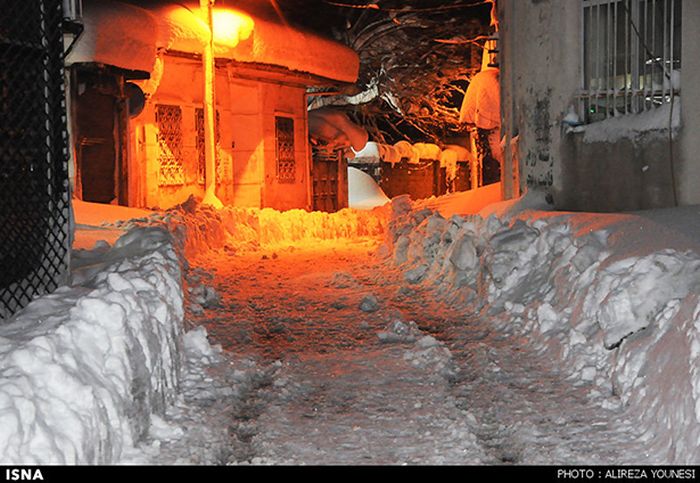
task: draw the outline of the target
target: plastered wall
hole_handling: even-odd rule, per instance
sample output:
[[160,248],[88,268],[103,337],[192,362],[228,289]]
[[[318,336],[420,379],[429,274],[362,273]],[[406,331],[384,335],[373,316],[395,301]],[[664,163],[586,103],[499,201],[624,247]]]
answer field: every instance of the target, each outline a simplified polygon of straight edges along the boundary
[[[220,139],[218,144],[217,195],[224,204],[246,207],[271,207],[282,210],[309,207],[309,168],[307,149],[305,88],[287,85],[277,82],[236,78],[230,75],[225,67],[217,67],[216,84],[216,101],[220,122]],[[162,80],[139,116],[131,120],[129,129],[132,146],[130,150],[130,167],[136,174],[132,177],[133,205],[166,208],[185,201],[190,195],[203,197],[204,187],[198,180],[197,168],[198,158],[195,110],[202,107],[202,72],[200,64],[195,60],[165,55]],[[159,153],[156,108],[157,104],[176,105],[182,108],[182,143],[184,183],[176,186],[162,186],[159,182]],[[294,118],[296,178],[294,183],[278,183],[276,176],[276,151],[275,118],[276,114]]]

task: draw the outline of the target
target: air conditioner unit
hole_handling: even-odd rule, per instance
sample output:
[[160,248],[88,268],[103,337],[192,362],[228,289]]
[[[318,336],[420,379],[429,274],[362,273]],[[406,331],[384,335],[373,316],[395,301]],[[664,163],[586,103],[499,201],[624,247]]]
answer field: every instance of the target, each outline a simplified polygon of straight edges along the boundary
[[83,11],[82,8],[82,0],[63,0],[63,17],[70,20],[81,20]]

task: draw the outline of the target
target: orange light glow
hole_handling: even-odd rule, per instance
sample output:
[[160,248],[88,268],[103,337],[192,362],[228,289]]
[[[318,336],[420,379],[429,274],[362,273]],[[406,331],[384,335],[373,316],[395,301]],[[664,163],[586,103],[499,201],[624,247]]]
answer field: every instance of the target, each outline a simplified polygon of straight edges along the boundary
[[214,42],[218,44],[230,47],[234,47],[241,41],[247,40],[250,36],[254,28],[254,20],[249,16],[243,13],[226,9],[214,9],[213,14]]

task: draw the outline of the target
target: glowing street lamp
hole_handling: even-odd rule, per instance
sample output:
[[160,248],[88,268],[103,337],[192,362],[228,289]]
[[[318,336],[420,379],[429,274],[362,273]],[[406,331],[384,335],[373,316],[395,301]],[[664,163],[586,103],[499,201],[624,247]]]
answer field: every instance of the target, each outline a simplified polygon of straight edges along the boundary
[[254,28],[254,20],[249,16],[235,11],[224,9],[215,9],[212,15],[214,44],[221,45],[231,48],[235,47],[241,41],[249,38]]

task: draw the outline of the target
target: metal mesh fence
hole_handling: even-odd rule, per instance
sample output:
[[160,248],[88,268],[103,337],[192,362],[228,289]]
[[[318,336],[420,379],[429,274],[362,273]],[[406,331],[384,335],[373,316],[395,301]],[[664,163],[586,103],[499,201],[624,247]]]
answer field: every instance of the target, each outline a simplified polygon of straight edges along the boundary
[[62,283],[68,271],[69,241],[69,207],[63,54],[62,11],[60,0],[0,0],[0,147],[0,320],[6,319],[37,296],[52,291]]

